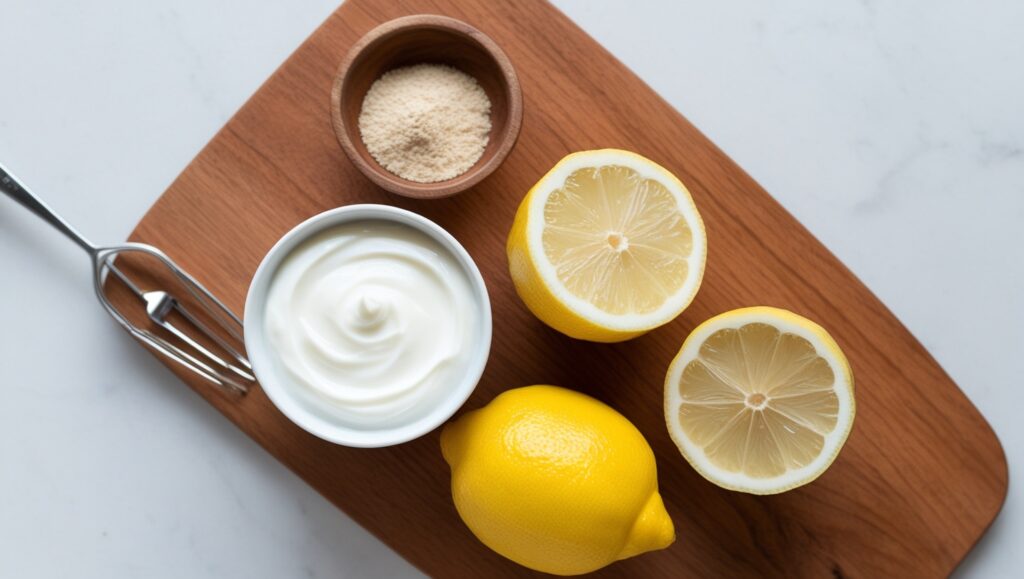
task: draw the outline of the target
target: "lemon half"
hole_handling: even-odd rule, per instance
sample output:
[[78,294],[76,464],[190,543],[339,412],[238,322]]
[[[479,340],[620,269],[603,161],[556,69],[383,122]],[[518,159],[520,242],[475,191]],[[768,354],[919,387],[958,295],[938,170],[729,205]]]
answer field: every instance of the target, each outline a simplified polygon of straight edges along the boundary
[[689,335],[669,369],[665,385],[665,411],[668,430],[685,458],[706,478],[724,488],[758,494],[775,494],[813,481],[830,466],[849,435],[855,415],[854,384],[850,366],[836,342],[818,324],[785,310],[765,306],[733,310],[704,322]]
[[540,320],[569,336],[590,341],[611,342],[632,338],[674,319],[694,299],[704,273],[707,246],[703,223],[688,190],[674,175],[656,163],[637,154],[621,150],[609,149],[574,153],[561,160],[529,192],[519,207],[507,244],[511,275],[518,294]]

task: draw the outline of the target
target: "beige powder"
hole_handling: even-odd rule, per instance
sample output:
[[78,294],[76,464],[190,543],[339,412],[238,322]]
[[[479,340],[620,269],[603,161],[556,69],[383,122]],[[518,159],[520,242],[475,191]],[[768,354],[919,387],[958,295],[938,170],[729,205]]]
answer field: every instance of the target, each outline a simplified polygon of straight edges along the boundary
[[359,118],[359,127],[362,139],[373,158],[390,172],[405,179],[423,183],[444,181],[462,175],[480,159],[488,142],[491,104],[486,94],[474,78],[450,66],[431,64],[419,64],[389,71],[376,80],[364,98]]

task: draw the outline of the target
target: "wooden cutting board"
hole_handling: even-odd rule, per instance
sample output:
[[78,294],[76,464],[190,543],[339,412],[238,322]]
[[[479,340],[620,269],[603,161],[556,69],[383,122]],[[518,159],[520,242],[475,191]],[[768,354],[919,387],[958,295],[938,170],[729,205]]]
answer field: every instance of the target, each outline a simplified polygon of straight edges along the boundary
[[[998,514],[1007,490],[1007,468],[1001,446],[987,423],[935,361],[879,300],[765,191],[651,89],[553,7],[540,0],[497,2],[485,0],[349,0],[308,39],[209,143],[142,220],[131,239],[160,246],[240,313],[250,278],[265,252],[289,228],[320,211],[356,202],[392,204],[419,212],[442,225],[463,243],[480,266],[491,293],[494,318],[493,350],[483,379],[465,409],[479,408],[507,388],[538,383],[558,384],[593,395],[621,411],[641,429],[656,452],[661,491],[679,534],[673,547],[609,566],[599,575],[643,577],[832,576],[937,576],[949,574]],[[569,151],[613,146],[636,151],[668,167],[687,184],[706,222],[710,250],[704,285],[692,306],[673,323],[638,339],[614,346],[569,340],[538,322],[514,295],[503,246],[517,204],[534,181]],[[690,330],[707,318],[732,308],[760,304],[779,306],[801,313],[828,328],[850,359],[857,381],[858,416],[847,445],[831,469],[810,486],[777,496],[757,497],[722,490],[705,481],[684,462],[667,434],[662,417],[662,383],[667,366]],[[418,202],[386,194],[357,172],[344,156],[331,130],[329,99],[335,69],[352,43],[380,22],[411,13],[441,13],[473,23],[501,45],[517,68],[526,104],[520,141],[500,169],[473,190],[447,200]],[[204,382],[182,373],[180,377],[240,428],[340,508],[429,575],[455,577],[504,577],[530,573],[483,547],[460,521],[450,499],[448,468],[441,458],[437,431],[408,444],[377,450],[350,449],[323,442],[292,425],[258,389],[241,399],[224,396]]]

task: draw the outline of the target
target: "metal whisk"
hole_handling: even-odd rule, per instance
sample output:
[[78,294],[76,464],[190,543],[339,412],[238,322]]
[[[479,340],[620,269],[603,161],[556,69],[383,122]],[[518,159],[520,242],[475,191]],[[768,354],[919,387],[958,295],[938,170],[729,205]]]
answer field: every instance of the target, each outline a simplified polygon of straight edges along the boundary
[[[109,314],[134,337],[147,346],[216,384],[243,394],[255,380],[249,361],[222,337],[222,331],[241,344],[242,321],[215,296],[156,247],[139,243],[100,247],[92,244],[25,187],[0,164],[0,190],[57,229],[88,253],[92,262],[94,290],[99,300]],[[181,302],[168,292],[160,290],[143,290],[113,264],[117,256],[129,252],[138,252],[154,257],[170,270],[215,323],[216,329],[198,319]],[[104,290],[104,282],[109,272],[115,275],[142,303],[151,322],[169,332],[177,343],[135,325],[110,302]],[[221,349],[226,356],[216,354],[193,337],[196,330]],[[175,325],[167,317],[174,311],[188,324]]]

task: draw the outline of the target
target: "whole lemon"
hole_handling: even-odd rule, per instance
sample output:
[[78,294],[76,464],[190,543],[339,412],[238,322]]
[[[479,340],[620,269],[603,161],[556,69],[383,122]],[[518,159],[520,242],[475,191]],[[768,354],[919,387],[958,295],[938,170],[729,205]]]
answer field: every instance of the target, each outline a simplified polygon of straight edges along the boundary
[[640,432],[626,418],[608,406],[583,394],[555,386],[537,385],[505,391],[485,407],[469,413],[445,427],[441,439],[442,452],[452,471],[452,492],[456,509],[473,534],[492,550],[530,569],[561,575],[574,575],[594,571],[615,561],[669,546],[675,539],[674,528],[658,492],[654,454]]

